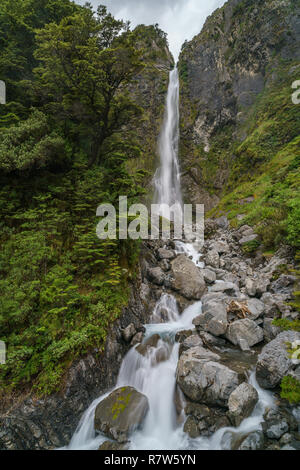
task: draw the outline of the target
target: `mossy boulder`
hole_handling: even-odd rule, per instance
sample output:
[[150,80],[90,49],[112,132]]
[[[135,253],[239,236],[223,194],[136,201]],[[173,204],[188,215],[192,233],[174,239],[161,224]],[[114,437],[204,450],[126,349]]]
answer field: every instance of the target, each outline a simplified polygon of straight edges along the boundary
[[94,426],[97,431],[101,432],[110,438],[122,443],[127,442],[129,437],[135,430],[141,426],[149,409],[149,405],[147,397],[132,387],[123,387],[114,391],[102,401],[98,405],[95,412]]

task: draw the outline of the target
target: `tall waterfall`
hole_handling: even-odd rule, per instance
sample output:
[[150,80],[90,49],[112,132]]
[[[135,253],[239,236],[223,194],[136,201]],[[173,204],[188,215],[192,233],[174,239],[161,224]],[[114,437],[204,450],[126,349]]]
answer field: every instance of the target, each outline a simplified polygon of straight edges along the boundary
[[[165,204],[171,206],[176,203],[182,205],[182,201],[180,175],[180,171],[178,159],[179,135],[179,80],[177,67],[170,72],[169,80],[169,84],[166,102],[165,113],[161,133],[159,139],[159,144],[160,166],[157,170],[154,177],[155,193],[155,203],[160,205]],[[168,216],[162,208],[162,216]]]

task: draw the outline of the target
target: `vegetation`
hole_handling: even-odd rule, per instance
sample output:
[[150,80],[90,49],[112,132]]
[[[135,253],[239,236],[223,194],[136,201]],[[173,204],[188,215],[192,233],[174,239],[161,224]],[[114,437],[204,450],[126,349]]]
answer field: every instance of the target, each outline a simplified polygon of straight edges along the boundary
[[[128,24],[114,19],[102,5],[95,14],[90,5],[82,7],[68,0],[23,0],[17,4],[12,0],[2,0],[0,7],[1,78],[7,82],[8,104],[0,107],[0,210],[2,215],[0,223],[0,338],[7,343],[7,364],[0,366],[0,382],[3,393],[16,390],[32,389],[39,395],[48,394],[60,388],[64,373],[75,358],[90,351],[101,353],[110,326],[128,302],[129,283],[135,274],[139,250],[138,242],[122,240],[99,240],[96,235],[96,209],[100,203],[117,203],[119,195],[127,195],[130,205],[144,194],[143,183],[144,173],[129,163],[141,155],[139,141],[132,131],[143,117],[143,108],[137,104],[131,89],[137,74],[142,74],[146,64],[141,39],[141,29],[131,32]],[[158,44],[167,43],[157,27],[145,28],[145,36],[158,34]]]
[[281,397],[288,400],[290,404],[296,404],[300,402],[300,382],[295,378],[291,376],[287,376],[285,377],[284,377],[281,383]]

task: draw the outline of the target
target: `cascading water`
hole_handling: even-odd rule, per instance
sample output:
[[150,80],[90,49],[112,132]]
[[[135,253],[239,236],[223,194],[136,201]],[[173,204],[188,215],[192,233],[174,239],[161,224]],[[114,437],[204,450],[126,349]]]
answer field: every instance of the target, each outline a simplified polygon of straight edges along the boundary
[[[175,374],[178,360],[179,346],[175,341],[176,332],[194,328],[192,320],[201,313],[201,302],[196,302],[179,315],[175,298],[168,294],[163,294],[154,309],[150,324],[146,326],[146,333],[144,342],[154,335],[159,335],[160,339],[155,347],[148,348],[144,356],[137,350],[138,346],[133,347],[125,357],[121,366],[116,388],[123,386],[132,386],[147,396],[150,407],[142,429],[136,431],[130,438],[130,449],[135,450],[204,450],[208,449],[213,450],[224,448],[229,444],[231,432],[239,432],[246,433],[260,428],[265,407],[274,407],[274,399],[271,393],[262,390],[255,381],[254,371],[250,378],[250,383],[257,389],[259,396],[259,401],[252,415],[241,423],[240,428],[224,428],[219,430],[210,438],[202,438],[192,439],[183,431],[184,415],[183,406],[179,415],[175,403],[175,393],[177,392],[177,403],[181,401],[180,392],[176,388]],[[175,68],[170,74],[170,78],[165,115],[159,143],[161,166],[155,174],[156,203],[172,205],[176,203],[182,204],[178,158],[179,124],[179,89],[178,72]],[[105,398],[107,394],[93,402],[83,416],[67,449],[77,449],[96,450],[107,438],[102,435],[96,435],[94,428],[94,415],[97,404]],[[190,242],[176,241],[176,253],[181,253],[192,259],[197,266],[202,267],[198,248]]]
[[[179,135],[179,80],[177,67],[169,73],[169,84],[166,103],[165,113],[161,133],[159,139],[159,144],[160,166],[157,170],[154,177],[155,195],[155,203],[160,205],[165,204],[170,207],[177,203],[182,207],[182,200],[180,178],[180,171],[178,157]],[[168,213],[164,211],[163,205],[161,215],[167,217]]]

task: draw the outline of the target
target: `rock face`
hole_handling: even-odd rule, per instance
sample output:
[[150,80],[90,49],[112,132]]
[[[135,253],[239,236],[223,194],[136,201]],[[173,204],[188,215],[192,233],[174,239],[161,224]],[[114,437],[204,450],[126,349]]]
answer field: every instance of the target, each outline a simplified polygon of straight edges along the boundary
[[238,320],[230,324],[226,333],[226,337],[229,341],[235,345],[240,345],[241,340],[246,341],[249,347],[253,346],[263,341],[264,336],[263,331],[254,321],[246,318],[247,319]]
[[182,354],[178,363],[176,374],[176,378],[178,383],[185,395],[193,401],[210,405],[214,405],[227,406],[228,399],[233,390],[237,387],[239,382],[238,378],[238,374],[227,367],[218,363],[219,356],[201,347],[197,347],[188,350]]
[[199,270],[191,260],[184,255],[180,255],[171,263],[172,275],[171,286],[174,290],[179,292],[182,296],[188,299],[192,299],[196,300],[200,300],[206,289],[206,285],[204,279]]
[[256,371],[256,377],[260,386],[267,389],[273,389],[280,383],[283,377],[287,374],[289,370],[293,368],[293,363],[289,356],[287,343],[291,343],[295,341],[300,341],[300,332],[287,331],[281,333],[273,340],[266,345],[259,356],[258,359]]
[[[186,199],[190,202],[204,203],[208,211],[216,204],[228,178],[231,167],[236,158],[231,147],[228,153],[222,151],[222,146],[217,148],[220,158],[216,153],[218,138],[229,127],[228,134],[232,143],[236,140],[244,140],[246,136],[243,126],[259,94],[269,86],[273,85],[279,78],[275,72],[278,62],[282,60],[299,60],[299,50],[300,32],[298,15],[299,3],[288,0],[272,0],[256,1],[228,0],[223,7],[216,10],[206,21],[201,33],[189,42],[185,43],[179,59],[179,68],[181,80],[181,148],[183,175],[182,181]],[[252,202],[251,197],[240,201],[241,206]],[[211,147],[211,154],[205,155]]]
[[147,397],[131,387],[124,387],[114,391],[96,407],[94,424],[96,430],[121,443],[127,442],[129,437],[132,432],[141,426],[149,409],[149,405]]
[[243,383],[237,387],[231,394],[228,401],[229,415],[233,422],[234,426],[239,426],[244,419],[250,416],[255,406],[258,401],[258,394],[255,388],[251,385],[247,383]]

